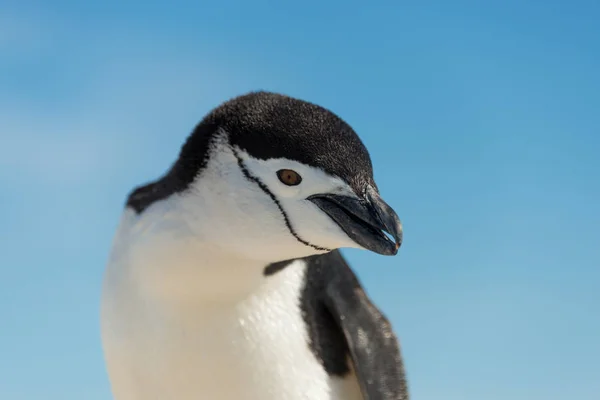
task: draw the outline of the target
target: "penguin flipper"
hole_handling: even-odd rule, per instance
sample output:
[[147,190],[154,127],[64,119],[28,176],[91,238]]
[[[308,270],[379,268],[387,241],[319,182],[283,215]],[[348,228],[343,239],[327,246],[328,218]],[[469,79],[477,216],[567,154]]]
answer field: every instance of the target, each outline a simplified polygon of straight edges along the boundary
[[358,381],[365,400],[408,400],[409,398],[404,368],[398,341],[388,320],[370,300],[354,274],[348,267],[346,273],[331,275],[325,287],[325,297],[323,301],[345,337]]

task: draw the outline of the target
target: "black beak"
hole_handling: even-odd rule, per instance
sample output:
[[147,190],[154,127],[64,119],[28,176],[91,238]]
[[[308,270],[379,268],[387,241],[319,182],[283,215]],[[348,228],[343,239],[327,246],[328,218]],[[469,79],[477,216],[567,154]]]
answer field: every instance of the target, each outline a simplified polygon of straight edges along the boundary
[[[351,239],[364,248],[383,255],[396,255],[402,242],[402,225],[397,215],[391,207],[380,198],[379,194],[370,186],[362,199],[332,194],[317,194],[307,198],[332,218]],[[387,233],[393,237],[393,241],[384,233]]]

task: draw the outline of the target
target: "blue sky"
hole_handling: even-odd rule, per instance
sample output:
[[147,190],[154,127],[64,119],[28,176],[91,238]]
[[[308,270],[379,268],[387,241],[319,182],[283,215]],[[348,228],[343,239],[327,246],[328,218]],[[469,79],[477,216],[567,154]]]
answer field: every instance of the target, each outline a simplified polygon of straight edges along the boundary
[[0,367],[0,399],[110,399],[100,346],[98,314],[101,277],[124,198],[131,187],[161,174],[173,160],[185,136],[208,110],[229,97],[255,89],[276,90],[325,105],[346,119],[359,132],[373,156],[376,178],[386,199],[396,208],[404,222],[405,242],[398,257],[390,258],[353,250],[346,253],[372,297],[392,321],[401,339],[414,400],[547,400],[558,399],[597,400],[600,393],[600,233],[600,3],[593,1],[501,1],[339,2],[198,2],[146,3],[56,1],[52,3],[7,0],[0,5]]

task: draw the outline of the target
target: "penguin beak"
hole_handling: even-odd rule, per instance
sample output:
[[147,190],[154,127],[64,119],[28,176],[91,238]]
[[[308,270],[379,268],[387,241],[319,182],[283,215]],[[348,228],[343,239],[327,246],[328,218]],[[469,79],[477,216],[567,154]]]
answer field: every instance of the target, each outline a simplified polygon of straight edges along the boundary
[[[321,194],[313,195],[307,198],[330,216],[351,239],[364,248],[383,255],[396,255],[402,242],[402,226],[398,216],[392,208],[382,200],[380,196],[373,188],[369,186],[363,198],[355,198],[347,196],[332,194]],[[392,236],[393,240],[388,237],[386,233]]]

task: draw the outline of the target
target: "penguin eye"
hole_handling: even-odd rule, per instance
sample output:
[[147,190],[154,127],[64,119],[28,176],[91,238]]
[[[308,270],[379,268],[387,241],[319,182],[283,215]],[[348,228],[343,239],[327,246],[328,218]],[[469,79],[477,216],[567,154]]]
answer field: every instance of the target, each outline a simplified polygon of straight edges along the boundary
[[296,172],[292,170],[288,169],[282,169],[276,172],[280,181],[286,185],[291,186],[295,186],[301,183],[302,179],[300,175]]

